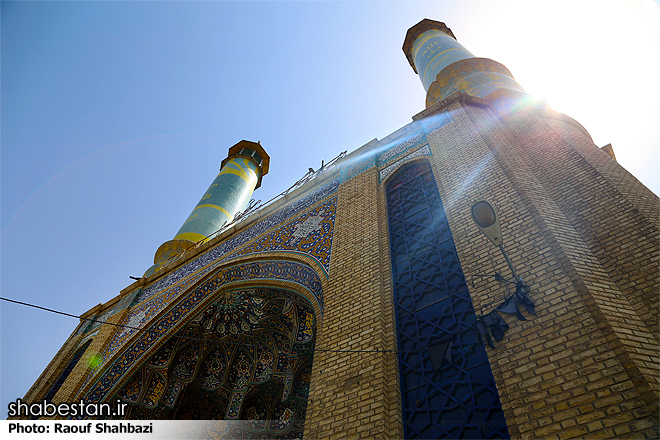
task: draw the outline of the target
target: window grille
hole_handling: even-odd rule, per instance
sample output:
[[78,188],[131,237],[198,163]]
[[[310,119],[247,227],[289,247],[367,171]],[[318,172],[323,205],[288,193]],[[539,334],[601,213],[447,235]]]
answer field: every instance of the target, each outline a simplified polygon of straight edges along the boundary
[[476,317],[430,165],[424,162],[405,165],[391,180],[386,187],[394,283],[404,427],[406,438],[505,438],[509,437],[497,390],[484,347],[475,327]]

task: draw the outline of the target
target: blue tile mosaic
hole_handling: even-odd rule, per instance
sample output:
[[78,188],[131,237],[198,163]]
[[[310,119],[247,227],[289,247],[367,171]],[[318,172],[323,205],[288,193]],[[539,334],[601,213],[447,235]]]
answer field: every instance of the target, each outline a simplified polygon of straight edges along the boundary
[[[318,304],[321,311],[323,310],[323,295],[321,282],[316,272],[306,265],[289,261],[257,261],[219,269],[203,283],[185,295],[177,299],[177,304],[150,325],[147,331],[143,332],[128,346],[123,351],[113,363],[96,382],[83,399],[87,402],[100,402],[123,377],[126,372],[137,362],[160,340],[175,326],[207,298],[217,292],[219,288],[230,283],[247,280],[276,280],[296,283],[311,292]],[[141,316],[148,316],[153,310],[144,308]],[[126,332],[122,338],[126,338],[133,333]]]
[[382,166],[405,153],[406,152],[419,146],[427,143],[426,134],[418,132],[403,140],[395,144],[395,145],[388,149],[378,156],[378,165]]
[[336,206],[336,197],[320,206],[306,213],[276,230],[259,239],[252,244],[230,255],[227,259],[233,258],[249,254],[277,251],[287,251],[305,254],[314,258],[327,274],[329,270]]
[[340,174],[340,179],[342,183],[358,175],[374,166],[375,166],[375,157],[373,152],[369,151],[362,155],[355,158],[351,158],[349,163],[345,164],[341,169]]
[[339,180],[332,180],[315,190],[305,197],[286,206],[254,225],[232,237],[199,257],[145,288],[135,302],[142,302],[166,288],[224,256],[235,249],[245,244],[294,215],[322,200],[335,191],[339,185]]

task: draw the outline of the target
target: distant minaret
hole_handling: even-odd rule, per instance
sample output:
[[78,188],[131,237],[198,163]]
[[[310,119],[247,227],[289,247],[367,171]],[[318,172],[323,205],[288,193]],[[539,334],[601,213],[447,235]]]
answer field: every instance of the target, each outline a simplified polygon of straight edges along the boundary
[[458,91],[464,92],[472,96],[484,98],[498,92],[493,98],[498,98],[503,95],[512,96],[521,96],[525,93],[522,87],[516,83],[510,71],[501,64],[489,59],[476,57],[461,45],[457,41],[453,33],[443,22],[425,19],[408,30],[402,49],[414,71],[418,74],[427,93],[426,100],[427,108]]
[[259,143],[243,140],[229,149],[228,157],[222,161],[220,172],[177,233],[173,240],[163,243],[156,252],[153,266],[146,271],[145,277],[155,273],[173,257],[221,229],[223,225],[231,223],[235,215],[247,207],[254,190],[260,186],[262,177],[268,173],[270,157]]

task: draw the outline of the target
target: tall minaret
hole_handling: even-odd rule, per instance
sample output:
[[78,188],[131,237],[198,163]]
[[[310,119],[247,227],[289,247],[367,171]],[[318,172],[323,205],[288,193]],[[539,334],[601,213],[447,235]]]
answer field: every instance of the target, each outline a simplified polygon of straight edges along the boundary
[[414,71],[418,74],[427,93],[426,100],[427,108],[458,91],[462,91],[472,96],[484,98],[498,92],[493,98],[497,98],[501,95],[518,96],[525,94],[523,88],[517,84],[509,70],[501,64],[489,59],[476,57],[461,45],[457,41],[453,33],[443,22],[425,19],[408,30],[403,46],[403,50]]
[[173,257],[197,243],[205,240],[212,234],[221,229],[223,225],[231,223],[235,215],[246,208],[250,200],[253,191],[261,185],[262,177],[268,173],[270,157],[259,143],[243,140],[229,149],[228,157],[222,161],[220,172],[207,190],[173,239],[162,244],[157,251],[154,258],[154,265],[146,271],[145,277],[155,273]]

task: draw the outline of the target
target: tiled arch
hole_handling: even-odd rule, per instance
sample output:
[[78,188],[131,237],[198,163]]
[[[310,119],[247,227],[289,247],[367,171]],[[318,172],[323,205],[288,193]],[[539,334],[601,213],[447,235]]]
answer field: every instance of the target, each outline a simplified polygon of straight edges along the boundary
[[109,402],[117,400],[127,404],[127,412],[117,417],[131,419],[219,419],[228,420],[251,419],[243,425],[236,425],[236,438],[250,438],[257,434],[293,437],[302,436],[307,403],[317,328],[310,302],[297,293],[286,289],[270,287],[232,287],[228,289],[222,288],[201,308],[197,308],[178,330],[169,332],[156,353],[142,360],[138,368],[118,390],[110,393]]
[[[301,261],[277,259],[252,259],[247,261],[233,262],[215,270],[190,288],[165,308],[156,311],[153,316],[145,317],[150,324],[143,327],[145,331],[139,333],[133,330],[124,335],[126,342],[115,344],[117,353],[111,352],[108,356],[109,363],[93,373],[83,397],[86,402],[101,402],[129,376],[134,372],[140,362],[152,355],[167,336],[178,329],[199,310],[224,291],[247,285],[258,286],[270,286],[291,290],[308,299],[312,305],[316,316],[321,319],[323,311],[323,283],[315,270]],[[118,331],[115,339],[123,336]]]

